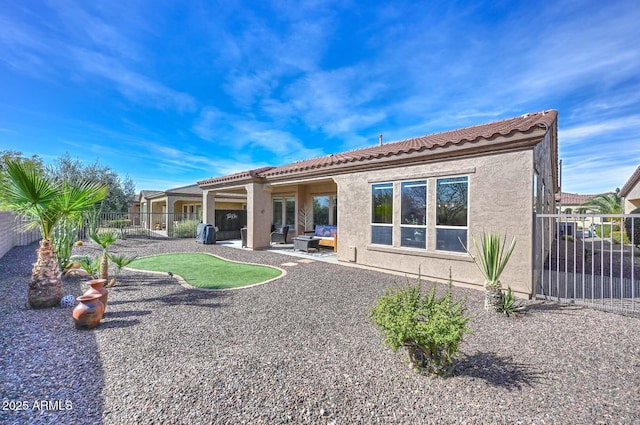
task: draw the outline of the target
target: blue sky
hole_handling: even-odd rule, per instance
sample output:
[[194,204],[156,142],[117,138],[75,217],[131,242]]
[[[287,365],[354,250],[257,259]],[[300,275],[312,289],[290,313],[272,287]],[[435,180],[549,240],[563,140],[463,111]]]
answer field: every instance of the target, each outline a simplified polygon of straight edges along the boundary
[[595,194],[621,187],[640,163],[640,8],[635,1],[457,1],[200,1],[0,1],[0,150],[18,150],[50,161],[66,153],[87,163],[98,161],[133,179],[138,189],[168,189],[211,177],[268,165],[275,165],[376,144],[381,133],[388,142],[549,109],[559,109],[560,156],[563,160],[563,191]]

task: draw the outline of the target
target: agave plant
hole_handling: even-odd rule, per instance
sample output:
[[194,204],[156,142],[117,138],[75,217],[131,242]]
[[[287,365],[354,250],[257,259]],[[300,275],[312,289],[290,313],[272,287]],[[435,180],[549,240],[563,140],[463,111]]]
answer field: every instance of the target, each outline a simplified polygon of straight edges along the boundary
[[116,268],[114,275],[110,281],[107,286],[112,287],[116,285],[118,277],[120,273],[122,268],[127,266],[137,258],[137,256],[130,257],[125,255],[113,254],[108,254],[109,258],[115,266]]
[[26,228],[39,228],[42,234],[42,240],[37,251],[37,259],[34,265],[28,292],[28,304],[34,308],[46,308],[58,305],[63,295],[62,272],[57,260],[54,244],[54,230],[57,224],[65,220],[80,216],[84,212],[106,196],[108,188],[101,183],[84,180],[71,182],[53,180],[48,178],[31,163],[17,160],[6,160],[7,178],[0,179],[0,206],[31,219]]
[[507,246],[506,236],[501,239],[500,235],[483,232],[482,238],[479,245],[475,237],[472,237],[473,243],[477,255],[475,258],[467,249],[467,251],[482,274],[485,280],[485,309],[492,311],[500,311],[503,295],[500,281],[500,277],[505,268],[516,245],[516,237],[512,238],[511,243]]
[[508,287],[506,292],[502,296],[499,311],[503,313],[508,316],[516,316],[522,313],[525,309],[525,307],[520,300],[517,299],[513,293],[511,287]]
[[100,234],[96,233],[90,235],[90,238],[100,246],[102,247],[103,251],[101,259],[100,268],[100,279],[108,279],[109,258],[108,251],[109,246],[113,244],[117,239],[117,234],[114,232],[109,232],[105,233]]

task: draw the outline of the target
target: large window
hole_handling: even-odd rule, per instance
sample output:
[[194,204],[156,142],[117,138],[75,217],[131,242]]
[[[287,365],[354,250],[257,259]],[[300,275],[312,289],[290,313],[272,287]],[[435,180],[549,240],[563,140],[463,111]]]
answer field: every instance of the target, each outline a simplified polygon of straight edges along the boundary
[[467,245],[468,221],[468,176],[437,179],[436,196],[436,249],[447,251],[464,252]]
[[402,219],[400,227],[401,229],[401,246],[426,249],[427,199],[427,181],[411,181],[401,183],[401,215]]
[[376,184],[372,185],[372,209],[371,242],[377,244],[392,245],[393,239],[393,183],[384,183],[382,184]]
[[313,213],[314,225],[337,225],[337,195],[322,195],[313,197]]
[[276,228],[278,228],[288,224],[292,229],[295,225],[295,197],[284,197],[280,198],[273,198],[273,223]]

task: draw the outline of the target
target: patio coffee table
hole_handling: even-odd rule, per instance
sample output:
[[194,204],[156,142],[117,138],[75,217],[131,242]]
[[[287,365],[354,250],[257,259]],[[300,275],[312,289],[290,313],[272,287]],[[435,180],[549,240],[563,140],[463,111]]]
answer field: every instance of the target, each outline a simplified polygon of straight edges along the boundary
[[292,239],[294,244],[294,250],[301,250],[309,253],[309,249],[312,248],[319,250],[319,244],[320,240],[319,238],[307,237],[299,236],[301,237],[295,237]]

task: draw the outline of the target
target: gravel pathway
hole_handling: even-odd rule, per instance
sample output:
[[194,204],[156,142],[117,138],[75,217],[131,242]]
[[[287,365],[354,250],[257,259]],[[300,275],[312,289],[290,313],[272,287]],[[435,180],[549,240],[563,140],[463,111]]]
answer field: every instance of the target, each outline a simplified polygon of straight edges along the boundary
[[[27,284],[36,246],[16,247],[0,260],[0,392],[1,396],[0,424],[126,424],[275,423],[350,424],[402,423],[411,424],[640,424],[640,319],[577,307],[563,307],[552,303],[528,302],[528,314],[518,320],[484,312],[481,291],[453,288],[456,297],[466,297],[474,334],[466,337],[452,376],[445,379],[413,374],[407,363],[405,352],[394,353],[381,344],[381,337],[366,315],[384,289],[406,281],[403,277],[322,262],[300,263],[297,258],[275,253],[246,251],[217,245],[198,245],[192,241],[128,240],[115,243],[113,252],[146,255],[165,252],[207,251],[229,259],[284,267],[289,274],[269,284],[228,292],[206,292],[182,288],[171,277],[124,271],[121,283],[110,292],[107,314],[99,327],[91,331],[75,331],[69,309],[29,310],[25,308]],[[80,279],[65,279],[65,293],[80,294],[84,288]],[[98,254],[96,245],[87,244],[74,252]]]

